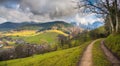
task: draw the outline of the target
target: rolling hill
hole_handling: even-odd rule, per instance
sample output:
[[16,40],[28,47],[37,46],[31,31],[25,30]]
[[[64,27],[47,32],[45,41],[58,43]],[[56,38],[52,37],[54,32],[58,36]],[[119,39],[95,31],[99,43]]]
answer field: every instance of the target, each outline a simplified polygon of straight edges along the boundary
[[24,25],[29,24],[31,24],[26,22],[20,23],[16,23],[10,22],[6,22],[1,24],[0,25],[0,31],[6,31],[16,29]]
[[88,30],[93,30],[100,27],[104,25],[104,23],[103,22],[95,21],[95,22],[91,24],[91,23],[86,24],[75,22],[71,22],[72,25],[79,26],[81,28]]
[[7,22],[0,24],[0,29],[1,31],[14,30],[40,30],[41,31],[53,28],[53,27],[57,27],[55,28],[60,29],[66,27],[71,27],[72,25],[63,21],[54,21],[52,22],[41,23],[31,22],[25,22],[19,23]]
[[28,36],[35,35],[36,34],[36,30],[23,30],[19,31],[14,31],[3,33],[2,34],[2,35],[7,36]]
[[[9,36],[10,36],[14,39],[22,39],[27,42],[32,43],[41,44],[42,42],[46,42],[50,44],[54,44],[58,42],[58,38],[57,40],[59,34],[61,34],[65,36],[67,36],[69,35],[61,31],[57,30],[48,30],[44,31],[36,33],[33,31],[31,32],[33,33],[28,33],[32,31],[22,32],[21,31],[16,33],[15,35],[15,33],[9,34],[5,34]],[[27,33],[26,37],[25,34],[25,33]],[[23,35],[23,33],[24,33],[24,34]]]
[[35,55],[31,57],[19,59],[4,61],[0,62],[0,66],[5,66],[3,65],[12,66],[76,66],[77,62],[78,64],[79,58],[80,57],[81,57],[83,52],[85,48],[90,42],[86,42],[88,43],[83,44],[78,47],[70,48],[71,49],[61,50],[57,51],[43,54],[37,55]]

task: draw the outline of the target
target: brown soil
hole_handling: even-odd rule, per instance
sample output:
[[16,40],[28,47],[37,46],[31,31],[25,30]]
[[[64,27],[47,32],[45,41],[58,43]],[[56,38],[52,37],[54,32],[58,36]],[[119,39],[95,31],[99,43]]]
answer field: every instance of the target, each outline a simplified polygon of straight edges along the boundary
[[96,41],[97,40],[94,41],[90,44],[88,46],[83,54],[83,55],[80,61],[78,66],[92,66],[92,49],[93,45]]

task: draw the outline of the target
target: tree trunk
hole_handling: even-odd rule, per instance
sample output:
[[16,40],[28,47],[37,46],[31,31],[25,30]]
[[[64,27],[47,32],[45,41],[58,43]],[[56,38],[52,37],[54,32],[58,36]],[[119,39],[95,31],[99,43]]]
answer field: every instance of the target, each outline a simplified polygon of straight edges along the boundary
[[117,0],[115,0],[115,18],[116,24],[115,29],[117,34],[119,26],[118,13],[118,6],[117,8],[118,4],[117,6]]
[[109,20],[111,28],[111,32],[114,33],[115,29],[114,31],[114,26],[113,25],[111,16],[109,14],[108,18],[109,16]]
[[116,33],[118,33],[119,23],[118,16],[116,14]]
[[115,29],[114,31],[114,27],[112,19],[112,14],[109,2],[109,0],[106,0],[106,2],[107,8],[109,12],[108,16],[111,28],[111,33],[114,33]]

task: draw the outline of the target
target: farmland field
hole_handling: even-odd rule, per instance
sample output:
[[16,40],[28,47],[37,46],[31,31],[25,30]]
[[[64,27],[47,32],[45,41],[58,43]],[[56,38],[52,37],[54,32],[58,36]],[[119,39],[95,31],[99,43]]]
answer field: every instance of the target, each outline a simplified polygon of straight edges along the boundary
[[34,30],[24,30],[20,31],[17,31],[9,32],[2,35],[9,36],[28,36],[33,35],[37,32]]
[[[19,39],[17,38],[25,40],[26,42],[33,43],[40,44],[44,42],[51,44],[54,44],[58,42],[58,38],[57,40],[58,37],[56,37],[60,34],[64,35],[65,36],[69,36],[67,34],[61,31],[57,30],[47,30],[45,31],[36,33],[34,32],[30,33],[32,34],[28,36],[22,36],[20,33],[18,37],[17,35],[15,36],[14,34],[10,36],[14,39]],[[26,33],[26,32],[25,31],[25,33]],[[17,32],[17,34],[18,34],[18,33]],[[23,35],[24,35],[24,34],[23,33]]]

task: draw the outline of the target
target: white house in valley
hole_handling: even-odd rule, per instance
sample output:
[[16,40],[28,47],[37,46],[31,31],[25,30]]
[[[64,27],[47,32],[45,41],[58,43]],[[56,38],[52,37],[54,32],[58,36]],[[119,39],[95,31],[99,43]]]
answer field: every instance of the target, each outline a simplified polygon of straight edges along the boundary
[[0,41],[0,48],[4,46],[2,41]]

